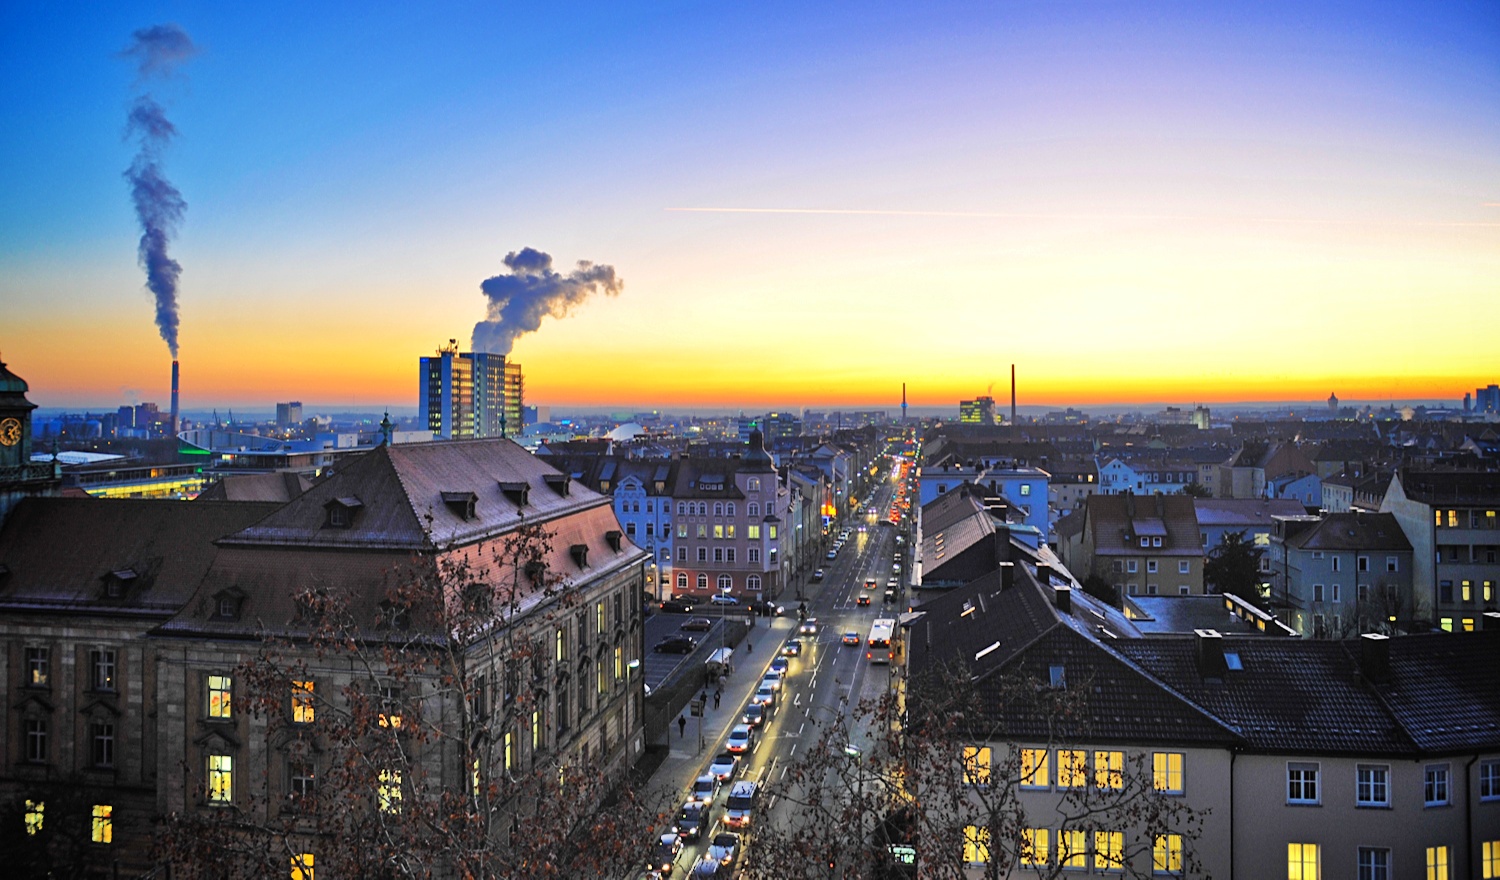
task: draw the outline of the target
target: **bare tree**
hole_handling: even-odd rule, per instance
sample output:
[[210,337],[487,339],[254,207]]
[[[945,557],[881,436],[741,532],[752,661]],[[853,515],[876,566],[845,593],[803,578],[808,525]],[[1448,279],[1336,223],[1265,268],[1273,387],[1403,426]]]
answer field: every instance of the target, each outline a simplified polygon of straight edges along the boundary
[[[1186,876],[1202,876],[1192,848],[1201,832],[1201,815],[1157,787],[1150,756],[1080,745],[1088,741],[1087,682],[1061,690],[1015,674],[982,692],[962,670],[947,670],[909,685],[904,725],[897,697],[883,696],[819,724],[817,738],[770,790],[778,807],[759,828],[745,865],[750,878],[910,877],[944,878],[1033,876],[1052,879],[1079,867],[1105,867],[1126,877],[1150,877],[1157,862]],[[1029,735],[1023,743],[1010,740],[999,707],[1050,723],[1045,743]],[[1041,797],[1027,790],[1028,784],[1049,781],[1071,783]],[[1079,759],[1060,767],[1064,755]]]
[[293,876],[514,878],[621,875],[637,862],[657,813],[640,802],[631,787],[605,775],[596,765],[547,750],[547,714],[570,694],[594,691],[562,649],[562,634],[579,602],[578,593],[546,569],[552,536],[540,525],[524,525],[486,555],[461,551],[414,559],[378,603],[313,587],[297,595],[298,618],[279,631],[266,630],[254,656],[239,666],[252,712],[265,720],[266,749],[285,757],[284,779],[269,770],[263,791],[236,809],[173,817],[163,838],[165,856],[197,877]]

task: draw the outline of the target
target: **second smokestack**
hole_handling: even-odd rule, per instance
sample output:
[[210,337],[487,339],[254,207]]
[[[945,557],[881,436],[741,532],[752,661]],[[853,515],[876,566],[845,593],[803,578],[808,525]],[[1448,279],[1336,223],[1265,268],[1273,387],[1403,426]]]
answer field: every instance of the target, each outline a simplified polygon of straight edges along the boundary
[[171,375],[171,395],[169,425],[169,431],[174,438],[178,433],[179,405],[179,364],[178,360],[173,360]]

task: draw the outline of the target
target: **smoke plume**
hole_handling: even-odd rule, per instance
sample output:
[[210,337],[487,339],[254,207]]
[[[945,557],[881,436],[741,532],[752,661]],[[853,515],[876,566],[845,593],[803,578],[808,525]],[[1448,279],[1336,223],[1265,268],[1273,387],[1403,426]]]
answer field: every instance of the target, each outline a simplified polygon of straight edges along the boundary
[[[178,319],[177,286],[182,266],[168,255],[168,245],[188,206],[180,193],[167,179],[161,169],[161,156],[177,132],[160,105],[148,90],[134,99],[127,117],[127,137],[137,138],[138,150],[130,166],[124,173],[142,232],[138,247],[138,260],[146,275],[146,285],[155,298],[157,326],[174,359],[178,356]],[[175,24],[158,25],[136,31],[131,44],[120,54],[136,61],[140,82],[171,74],[176,66],[198,51],[187,34]]]
[[475,325],[472,341],[474,351],[509,355],[517,337],[538,329],[543,318],[548,316],[563,317],[592,294],[617,295],[623,287],[623,280],[618,278],[613,267],[579,260],[575,270],[566,275],[553,271],[551,255],[528,247],[507,255],[503,260],[511,274],[492,277],[481,283],[481,290],[488,299],[486,319]]

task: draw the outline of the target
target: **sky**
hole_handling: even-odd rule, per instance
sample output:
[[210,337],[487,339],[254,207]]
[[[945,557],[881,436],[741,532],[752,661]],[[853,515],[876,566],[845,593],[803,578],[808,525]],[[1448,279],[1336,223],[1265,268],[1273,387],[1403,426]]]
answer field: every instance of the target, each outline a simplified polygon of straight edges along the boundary
[[[158,166],[187,204],[168,249],[178,263],[183,408],[269,406],[277,400],[414,408],[419,358],[453,337],[465,349],[488,304],[480,283],[509,272],[508,255],[534,248],[564,277],[581,261],[613,267],[618,289],[598,291],[514,341],[530,404],[624,407],[893,407],[905,381],[913,405],[950,405],[987,392],[1004,398],[1015,363],[1022,404],[1096,405],[1136,401],[1455,400],[1500,374],[1500,3],[1467,3],[671,3],[18,3],[0,5],[0,355],[42,405],[107,408],[144,399],[166,404],[171,359],[136,252],[141,230],[125,176],[139,150],[125,126],[133,100],[149,91],[177,131]],[[168,74],[143,79],[125,50],[138,30],[177,24],[198,49]]]

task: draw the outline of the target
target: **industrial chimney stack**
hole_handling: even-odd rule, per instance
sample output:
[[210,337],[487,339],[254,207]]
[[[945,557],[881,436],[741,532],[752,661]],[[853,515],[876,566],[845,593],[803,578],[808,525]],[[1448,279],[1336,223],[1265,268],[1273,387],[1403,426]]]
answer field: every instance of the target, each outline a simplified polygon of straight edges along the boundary
[[171,385],[171,396],[169,426],[170,433],[174,437],[178,434],[179,428],[179,363],[175,358],[172,362]]

